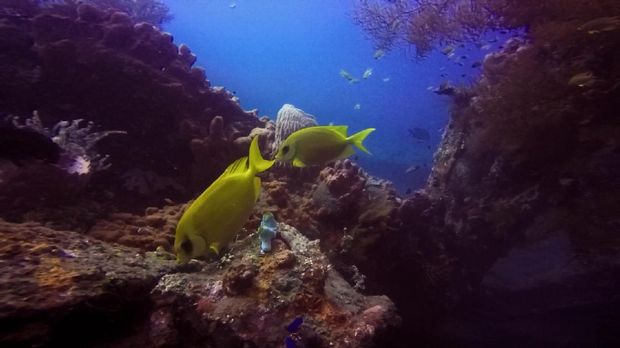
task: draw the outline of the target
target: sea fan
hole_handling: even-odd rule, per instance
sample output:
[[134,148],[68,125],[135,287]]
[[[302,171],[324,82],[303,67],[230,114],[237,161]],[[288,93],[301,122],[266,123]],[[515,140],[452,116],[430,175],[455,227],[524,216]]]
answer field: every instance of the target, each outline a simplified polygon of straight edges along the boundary
[[291,104],[284,104],[278,112],[277,115],[275,133],[275,140],[272,146],[272,154],[276,153],[281,143],[292,133],[300,129],[317,125],[316,119],[313,115],[305,113],[303,110],[297,108]]

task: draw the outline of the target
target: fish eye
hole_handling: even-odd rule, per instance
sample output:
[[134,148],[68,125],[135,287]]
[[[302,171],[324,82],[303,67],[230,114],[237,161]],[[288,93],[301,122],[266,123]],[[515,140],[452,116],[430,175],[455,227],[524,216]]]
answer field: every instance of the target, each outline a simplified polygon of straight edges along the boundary
[[282,149],[282,153],[285,154],[289,151],[289,146],[287,145],[288,146],[284,146]]
[[190,240],[186,240],[182,242],[180,246],[183,251],[188,254],[191,254],[193,250],[193,246]]

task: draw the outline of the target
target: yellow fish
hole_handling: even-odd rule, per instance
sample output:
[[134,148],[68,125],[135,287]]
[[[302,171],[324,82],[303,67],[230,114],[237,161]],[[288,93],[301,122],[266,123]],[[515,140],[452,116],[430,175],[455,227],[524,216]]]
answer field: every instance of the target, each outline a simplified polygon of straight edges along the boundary
[[281,145],[276,156],[276,160],[285,161],[292,161],[293,166],[298,167],[304,167],[308,165],[321,165],[334,160],[345,158],[350,156],[355,152],[354,146],[368,154],[371,154],[362,144],[363,140],[376,128],[369,128],[361,131],[351,136],[347,136],[347,126],[315,126],[301,129],[291,134]]
[[192,258],[205,255],[209,249],[217,254],[224,247],[234,238],[248,219],[259,196],[261,185],[261,179],[255,175],[270,168],[275,162],[263,159],[259,149],[257,136],[251,142],[249,156],[241,158],[229,165],[222,175],[211,184],[190,206],[184,213],[177,226],[174,247],[178,263],[186,263]]

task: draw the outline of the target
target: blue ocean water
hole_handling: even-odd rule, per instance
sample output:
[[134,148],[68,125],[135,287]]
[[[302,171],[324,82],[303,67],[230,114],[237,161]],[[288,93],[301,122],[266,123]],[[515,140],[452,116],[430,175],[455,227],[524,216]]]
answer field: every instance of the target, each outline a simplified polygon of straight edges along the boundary
[[[471,68],[472,63],[483,56],[484,52],[463,47],[456,50],[457,57],[464,56],[460,66],[439,52],[434,52],[423,60],[417,59],[411,49],[406,47],[394,48],[379,60],[372,58],[375,51],[372,43],[352,20],[356,0],[315,0],[261,1],[198,0],[165,0],[175,18],[163,28],[172,33],[177,44],[186,43],[199,58],[196,64],[205,68],[212,85],[223,86],[236,94],[245,110],[257,108],[260,114],[275,119],[278,110],[285,103],[290,103],[315,116],[320,124],[348,124],[351,133],[370,127],[378,128],[364,143],[373,155],[359,154],[359,162],[370,174],[393,181],[399,192],[419,188],[425,183],[432,163],[432,157],[448,119],[449,102],[447,97],[438,95],[428,90],[446,80],[464,84],[474,80],[479,69]],[[429,142],[417,142],[409,136],[408,128],[425,128],[431,136]],[[361,80],[358,84],[350,84],[338,74],[342,68]],[[367,67],[374,72],[368,79],[360,79]],[[419,166],[419,170],[406,172],[411,166]]]

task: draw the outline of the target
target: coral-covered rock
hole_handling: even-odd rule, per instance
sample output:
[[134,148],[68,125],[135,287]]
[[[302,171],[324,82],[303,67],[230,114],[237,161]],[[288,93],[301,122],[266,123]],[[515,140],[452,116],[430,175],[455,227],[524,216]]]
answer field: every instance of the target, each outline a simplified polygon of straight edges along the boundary
[[177,205],[175,206],[166,206],[160,209],[153,207],[147,208],[144,215],[140,216],[128,213],[115,213],[103,218],[97,220],[92,227],[88,230],[87,234],[95,238],[109,242],[116,242],[124,245],[141,249],[145,251],[154,251],[159,247],[171,252],[175,234],[176,225],[187,205]]
[[[2,270],[0,277],[0,342],[5,345],[102,345],[123,347],[137,345],[198,347],[208,343],[216,347],[227,347],[246,344],[264,347],[280,347],[287,336],[305,346],[328,347],[377,347],[400,322],[394,306],[386,296],[364,296],[358,293],[335,271],[320,250],[317,241],[311,242],[292,227],[280,224],[282,242],[276,242],[271,253],[261,254],[256,234],[235,242],[221,260],[208,263],[194,261],[183,267],[177,266],[172,255],[165,252],[145,253],[133,248],[106,243],[69,231],[51,230],[35,223],[19,224],[0,222],[0,263]],[[285,329],[292,319],[302,317],[304,322],[293,334]],[[116,214],[119,229],[126,222],[136,223],[133,216]],[[153,225],[165,224],[161,218],[146,218],[142,220]],[[156,216],[156,209],[150,209],[148,217]]]
[[229,296],[233,296],[241,294],[251,287],[255,278],[257,274],[256,266],[244,264],[241,264],[236,266],[232,267],[224,274],[222,283],[225,293]]
[[[330,347],[367,347],[380,345],[382,337],[399,322],[392,303],[385,297],[379,296],[366,297],[356,292],[334,271],[319,249],[318,243],[309,241],[293,228],[280,223],[280,230],[290,246],[290,251],[281,243],[270,253],[260,256],[257,236],[244,239],[232,245],[230,255],[226,256],[226,262],[219,265],[208,265],[204,271],[196,273],[181,273],[164,276],[152,293],[156,308],[151,316],[151,337],[157,337],[156,345],[179,345],[194,347],[210,344],[217,347],[240,346],[281,347],[288,333],[286,327],[294,318],[303,317],[303,323],[293,338],[301,346]],[[189,330],[195,334],[184,335]]]
[[35,223],[15,224],[0,221],[0,344],[4,346],[56,346],[61,345],[82,346],[111,339],[124,333],[132,321],[144,314],[148,304],[148,293],[162,275],[174,269],[175,262],[152,253],[140,253],[135,249],[112,245],[73,232],[52,230]]
[[[481,81],[467,93],[468,98],[456,98],[453,115],[437,153],[427,188],[401,204],[400,213],[403,224],[398,262],[414,265],[407,271],[415,280],[406,285],[426,300],[426,304],[401,291],[402,282],[395,283],[392,290],[384,289],[407,313],[406,323],[416,322],[418,314],[428,311],[426,323],[434,323],[425,331],[437,331],[450,342],[485,345],[496,342],[517,341],[524,345],[543,342],[552,345],[581,345],[587,342],[606,343],[615,336],[608,329],[584,324],[582,318],[606,318],[609,309],[619,308],[618,300],[606,295],[616,290],[618,266],[612,259],[620,246],[620,240],[612,231],[617,230],[618,202],[610,193],[620,189],[617,178],[618,138],[609,135],[619,130],[615,115],[620,106],[618,102],[619,65],[609,54],[620,50],[618,44],[598,37],[574,35],[574,29],[562,30],[550,25],[547,30],[533,33],[541,36],[530,41],[509,40],[502,51],[488,55],[484,62]],[[576,72],[593,71],[615,71],[580,86],[570,83]],[[396,274],[404,272],[400,265],[385,266]],[[560,337],[548,332],[571,332]],[[490,323],[490,317],[507,319]],[[571,28],[572,18],[563,28]]]
[[364,188],[366,181],[365,173],[354,163],[348,159],[336,162],[334,166],[323,169],[319,175],[321,180],[325,183],[331,194],[339,200],[347,200],[351,195],[354,199],[359,198],[359,194]]
[[[16,115],[30,115],[36,107],[44,125],[49,128],[61,121],[80,117],[103,128],[127,132],[127,136],[117,141],[104,141],[97,145],[97,150],[109,155],[114,168],[97,174],[89,188],[92,194],[106,195],[114,205],[141,209],[152,204],[162,205],[164,198],[188,200],[206,187],[226,165],[247,152],[244,142],[240,147],[232,142],[236,139],[246,136],[255,128],[265,126],[254,112],[243,111],[234,96],[222,88],[211,88],[203,69],[192,66],[196,58],[188,47],[174,45],[172,36],[147,23],[135,23],[134,19],[119,11],[104,11],[88,4],[72,5],[68,3],[31,9],[22,14],[19,21],[11,19],[10,12],[0,14],[0,36],[0,85],[4,91],[0,97],[0,111]],[[150,177],[163,179],[168,183],[159,190],[134,191],[127,181],[135,177],[134,173],[149,173]],[[211,121],[217,117],[226,135],[224,141],[208,141],[207,146],[197,147],[191,144],[196,139],[203,142],[209,135]],[[103,94],[107,102],[100,103]]]

